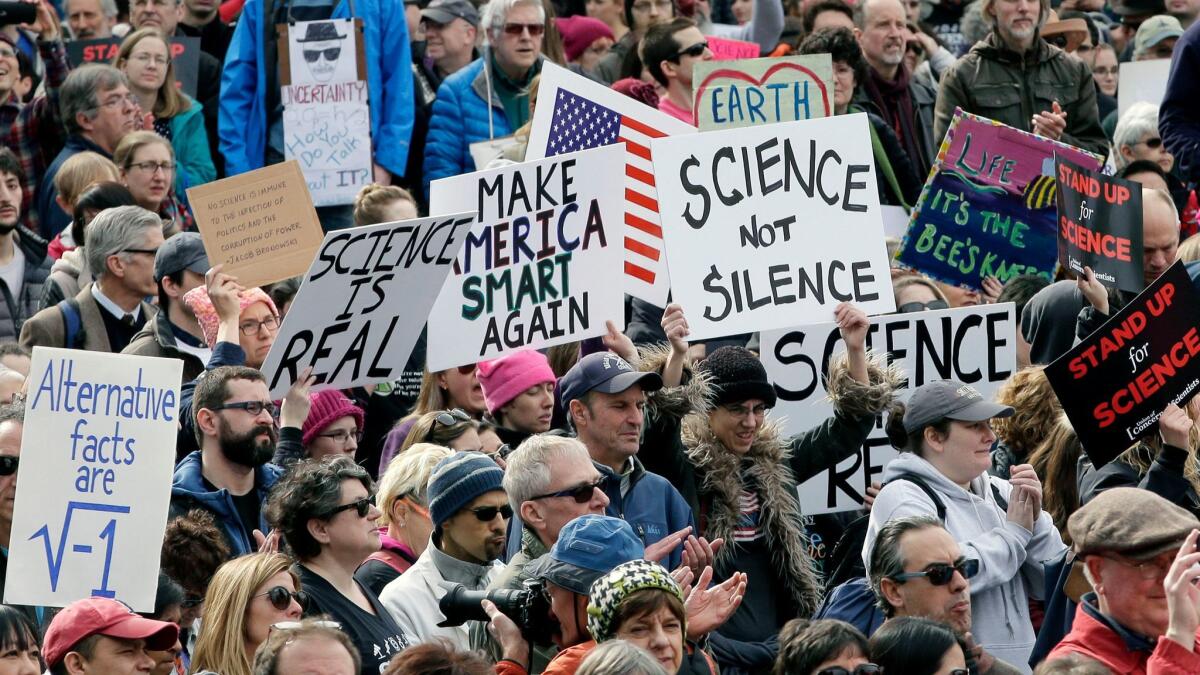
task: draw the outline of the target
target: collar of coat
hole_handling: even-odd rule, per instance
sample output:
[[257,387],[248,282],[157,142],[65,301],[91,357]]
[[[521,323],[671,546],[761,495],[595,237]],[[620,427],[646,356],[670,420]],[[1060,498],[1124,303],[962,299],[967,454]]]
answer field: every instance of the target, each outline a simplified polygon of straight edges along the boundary
[[1033,66],[1053,59],[1062,51],[1041,38],[1040,29],[1035,37],[1032,48],[1023,53],[1019,53],[1014,50],[1005,42],[995,28],[984,39],[979,41],[970,51],[978,53],[979,56],[1000,62],[1004,64],[1016,66]]

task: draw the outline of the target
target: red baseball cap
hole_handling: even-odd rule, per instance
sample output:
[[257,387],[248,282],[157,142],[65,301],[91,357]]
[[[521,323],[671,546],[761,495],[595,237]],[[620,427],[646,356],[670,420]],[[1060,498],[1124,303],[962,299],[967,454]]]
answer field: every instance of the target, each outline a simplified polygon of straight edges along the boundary
[[54,617],[45,633],[42,655],[48,666],[54,666],[62,660],[72,647],[85,638],[97,634],[125,640],[144,639],[149,650],[163,651],[172,647],[178,639],[179,629],[175,624],[144,618],[134,613],[124,604],[111,599],[93,597],[77,601],[69,605]]

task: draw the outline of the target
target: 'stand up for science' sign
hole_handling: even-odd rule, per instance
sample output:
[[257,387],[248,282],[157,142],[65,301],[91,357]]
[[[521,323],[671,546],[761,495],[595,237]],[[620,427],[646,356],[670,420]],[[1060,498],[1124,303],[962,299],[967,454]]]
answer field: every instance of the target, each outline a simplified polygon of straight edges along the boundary
[[695,137],[658,138],[652,143],[673,297],[686,311],[694,340],[831,320],[839,302],[853,302],[871,315],[895,309],[875,178],[867,115],[860,114],[711,132]]
[[60,607],[89,596],[116,598],[140,612],[154,610],[159,563],[158,548],[164,534],[173,468],[182,362],[178,360],[38,347],[33,352],[27,400],[4,599],[5,603]]
[[1097,279],[1106,286],[1137,293],[1144,289],[1142,204],[1140,184],[1092,171],[1056,155],[1059,263],[1076,274],[1082,275],[1084,266],[1092,268]]
[[428,319],[427,365],[433,371],[492,358],[523,348],[542,348],[604,334],[606,319],[622,323],[624,308],[622,287],[621,200],[624,176],[624,148],[618,144],[432,182],[430,194],[432,213],[475,212],[475,221]]

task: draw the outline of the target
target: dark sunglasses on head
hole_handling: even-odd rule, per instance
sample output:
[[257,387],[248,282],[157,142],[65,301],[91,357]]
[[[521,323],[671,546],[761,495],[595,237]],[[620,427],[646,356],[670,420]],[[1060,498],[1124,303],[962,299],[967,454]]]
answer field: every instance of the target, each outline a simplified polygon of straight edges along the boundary
[[455,407],[455,409],[439,412],[435,417],[435,422],[444,426],[453,426],[461,422],[469,422],[472,418],[464,411]]
[[306,609],[308,605],[308,595],[303,591],[297,591],[293,592],[282,586],[276,586],[271,588],[266,592],[258,594],[255,597],[267,596],[273,607],[281,611],[286,611],[290,605],[291,600],[295,600],[302,609]]
[[970,579],[978,572],[980,564],[978,560],[972,559],[962,559],[953,564],[941,563],[935,563],[928,566],[924,571],[905,573],[890,577],[893,581],[902,582],[912,578],[927,577],[931,585],[940,586],[948,584],[953,578],[954,572],[958,572],[966,579]]
[[883,672],[881,667],[872,663],[865,663],[856,666],[852,671],[840,666],[835,666],[823,669],[816,675],[877,675]]
[[911,302],[900,305],[897,310],[900,313],[909,313],[930,310],[937,310],[950,308],[948,304],[945,300],[935,300],[924,303],[920,302]]
[[368,497],[363,497],[351,503],[340,505],[328,513],[324,519],[330,519],[339,513],[343,511],[354,509],[359,517],[365,517],[368,513],[372,504],[372,498]]
[[510,519],[513,513],[511,506],[507,504],[499,507],[493,506],[472,508],[470,510],[480,522],[490,522],[499,514],[506,520]]
[[550,498],[571,497],[577,503],[581,504],[586,503],[592,499],[596,488],[602,489],[607,479],[602,476],[594,482],[580,485],[555,492],[532,497],[532,500],[538,500]]
[[504,32],[509,35],[514,36],[520,36],[527,29],[531,37],[537,37],[543,34],[545,28],[544,24],[536,23],[525,24],[523,23],[506,23],[504,26]]
[[7,476],[15,474],[18,471],[19,457],[15,456],[9,456],[5,455],[0,457],[0,476]]
[[694,58],[698,58],[702,56],[709,47],[708,41],[703,41],[680,50],[676,55],[676,58],[680,58],[684,56],[688,56]]
[[341,47],[332,47],[332,48],[313,50],[307,49],[303,50],[304,59],[309,63],[315,63],[323,53],[327,61],[337,61],[340,55]]

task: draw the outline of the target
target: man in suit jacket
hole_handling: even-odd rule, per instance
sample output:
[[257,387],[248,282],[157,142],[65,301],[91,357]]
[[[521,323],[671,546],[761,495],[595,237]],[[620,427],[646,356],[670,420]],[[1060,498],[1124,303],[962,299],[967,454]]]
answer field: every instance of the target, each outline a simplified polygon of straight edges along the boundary
[[40,345],[119,353],[156,311],[145,299],[158,291],[154,276],[155,253],[163,243],[162,222],[158,215],[137,206],[121,206],[103,211],[89,224],[86,234],[86,256],[97,281],[86,287],[74,298],[41,310],[23,325],[19,340],[20,344],[29,348]]

